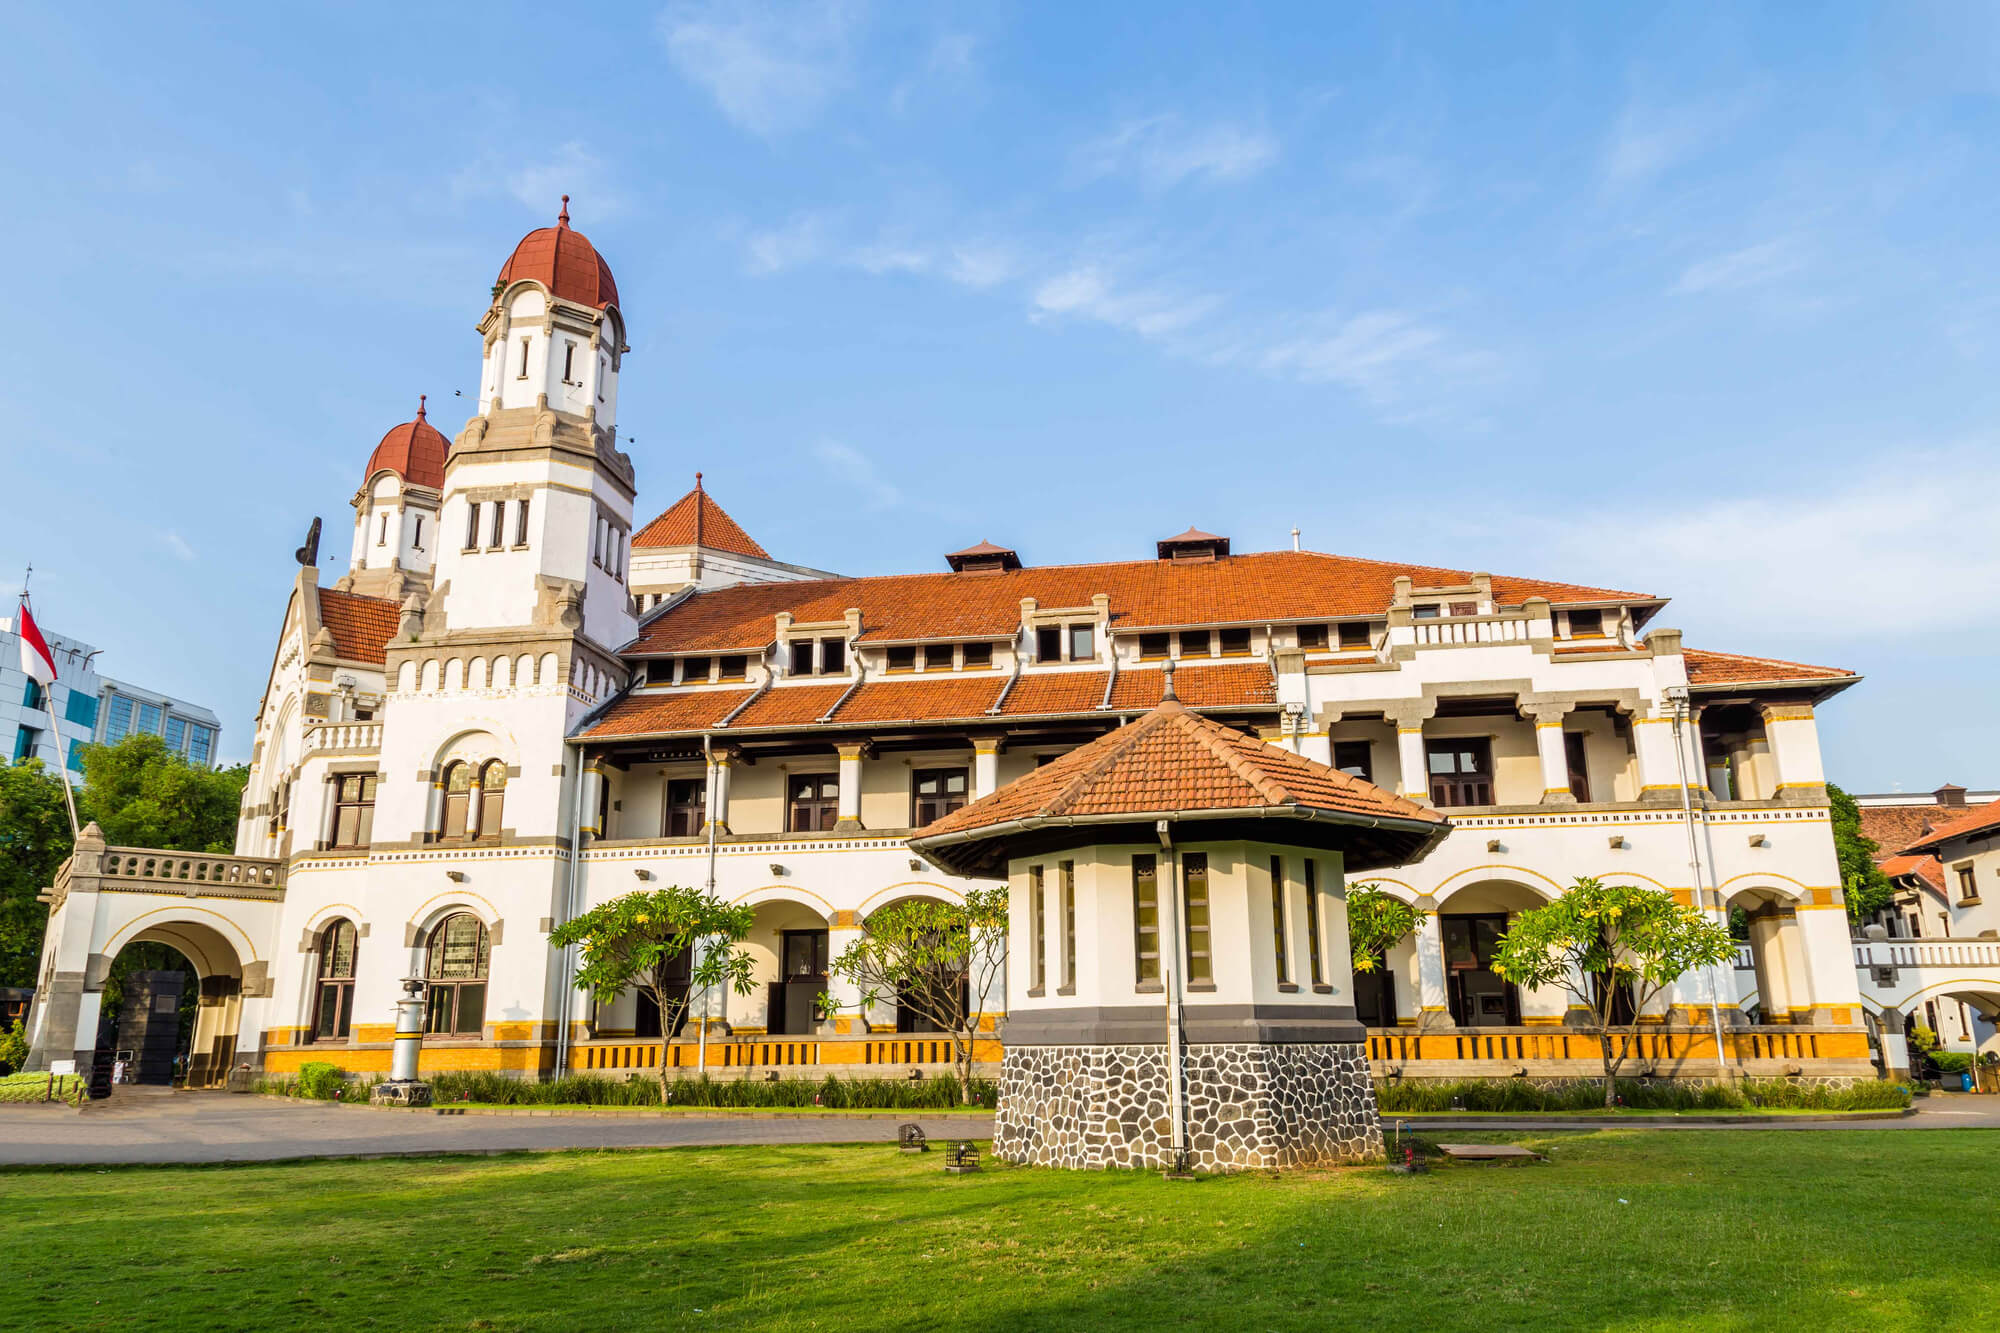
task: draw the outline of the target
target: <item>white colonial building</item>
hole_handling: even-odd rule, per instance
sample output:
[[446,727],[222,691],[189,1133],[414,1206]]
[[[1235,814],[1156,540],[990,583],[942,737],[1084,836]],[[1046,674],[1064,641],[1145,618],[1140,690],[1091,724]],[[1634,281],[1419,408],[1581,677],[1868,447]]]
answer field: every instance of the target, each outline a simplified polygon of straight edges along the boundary
[[[1844,1078],[1871,1074],[1871,1033],[1832,844],[1813,710],[1857,679],[1848,671],[1686,648],[1652,594],[1299,551],[1234,553],[1229,539],[1191,529],[1126,562],[1033,566],[991,541],[952,554],[934,572],[852,579],[773,559],[699,485],[647,523],[615,426],[626,322],[610,269],[565,213],[506,260],[480,322],[481,410],[449,441],[419,414],[383,437],[358,480],[349,572],[325,588],[306,564],[282,610],[234,858],[83,844],[57,883],[33,1028],[38,1060],[88,1053],[109,961],[135,939],[172,943],[204,974],[197,1081],[240,1063],[280,1072],[322,1058],[355,1072],[386,1070],[399,980],[429,979],[424,1069],[640,1069],[656,1058],[659,1016],[630,996],[605,1006],[575,993],[549,932],[576,912],[644,884],[691,883],[756,908],[757,991],[710,998],[666,1058],[723,1072],[797,1064],[850,1073],[943,1062],[943,1044],[891,1001],[863,1015],[825,968],[872,911],[909,896],[957,897],[968,885],[911,852],[913,832],[1154,708],[1171,662],[1180,699],[1197,713],[1441,811],[1453,830],[1425,860],[1365,876],[1430,913],[1352,1001],[1378,1076],[1594,1072],[1597,1056],[1555,992],[1518,992],[1489,966],[1506,921],[1584,876],[1662,888],[1720,915],[1743,908],[1748,930],[1738,967],[1685,980],[1650,1022],[1645,1067],[1704,1078],[1723,1070]],[[829,989],[844,1005],[823,1019],[816,999]]]

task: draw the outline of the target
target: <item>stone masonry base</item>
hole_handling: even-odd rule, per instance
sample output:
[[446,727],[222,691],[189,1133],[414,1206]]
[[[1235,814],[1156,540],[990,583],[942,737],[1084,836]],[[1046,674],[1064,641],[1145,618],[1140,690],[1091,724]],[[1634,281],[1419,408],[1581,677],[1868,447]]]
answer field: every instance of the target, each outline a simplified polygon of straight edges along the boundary
[[[1382,1141],[1372,1080],[1362,1044],[1197,1044],[1186,1048],[1188,1141],[1193,1169],[1207,1171],[1320,1166],[1381,1159]],[[1168,1055],[1164,1045],[1007,1047],[1004,1054],[993,1142],[996,1155],[1010,1162],[1068,1168],[1159,1167],[1169,1166]]]

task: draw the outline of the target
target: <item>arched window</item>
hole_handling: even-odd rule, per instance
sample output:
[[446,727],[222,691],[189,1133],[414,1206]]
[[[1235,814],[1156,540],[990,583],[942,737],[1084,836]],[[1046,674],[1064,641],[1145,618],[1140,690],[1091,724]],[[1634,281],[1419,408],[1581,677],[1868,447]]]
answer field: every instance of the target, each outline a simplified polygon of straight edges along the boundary
[[478,835],[482,837],[497,837],[501,834],[505,787],[507,780],[507,766],[496,759],[486,764],[481,771],[480,781],[482,791]]
[[487,929],[478,918],[468,913],[459,913],[446,918],[430,934],[426,955],[425,976],[428,982],[425,1033],[477,1037],[482,1033],[490,950]]
[[318,964],[313,1031],[315,1040],[346,1040],[350,1034],[357,947],[355,926],[345,918],[332,921],[321,931],[318,942]]
[[464,762],[455,762],[448,767],[444,776],[444,799],[443,820],[440,832],[443,839],[464,838],[468,831],[467,823],[470,799],[471,767]]

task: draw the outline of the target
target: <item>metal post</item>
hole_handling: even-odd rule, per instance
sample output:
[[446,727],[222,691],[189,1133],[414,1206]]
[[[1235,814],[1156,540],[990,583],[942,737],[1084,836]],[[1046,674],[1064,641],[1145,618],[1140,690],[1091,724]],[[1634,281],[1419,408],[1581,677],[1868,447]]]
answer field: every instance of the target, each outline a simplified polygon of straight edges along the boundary
[[[1673,739],[1684,819],[1687,830],[1691,873],[1698,909],[1701,895],[1708,891],[1694,821],[1686,764],[1683,724],[1688,707],[1688,697],[1685,689],[1669,689],[1668,697],[1673,709],[1672,717]],[[1719,1078],[1726,1082],[1731,1078],[1724,1047],[1723,1029],[1720,1020],[1721,983],[1716,965],[1707,969],[1711,1001],[1711,1014]],[[1717,910],[1721,914],[1725,933],[1727,928],[1727,914],[1717,889]]]

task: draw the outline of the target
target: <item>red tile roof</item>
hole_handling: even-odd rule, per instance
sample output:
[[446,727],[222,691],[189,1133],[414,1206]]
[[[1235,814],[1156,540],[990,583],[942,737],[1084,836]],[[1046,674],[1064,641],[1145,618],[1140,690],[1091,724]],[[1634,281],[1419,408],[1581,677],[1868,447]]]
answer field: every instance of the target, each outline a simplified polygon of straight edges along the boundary
[[1817,666],[1775,659],[1714,652],[1689,648],[1683,651],[1691,686],[1831,680],[1857,678],[1853,672],[1840,668]]
[[1109,680],[1109,671],[1071,671],[1026,673],[1017,678],[1000,709],[1003,716],[1054,715],[1086,713],[1097,709],[1104,696]]
[[398,603],[390,599],[370,597],[329,588],[318,589],[320,623],[332,634],[337,654],[344,660],[382,664],[386,663],[386,647],[395,635],[400,619]]
[[696,487],[639,531],[632,539],[633,548],[681,547],[693,546],[764,559],[770,559],[767,551],[744,531],[702,488],[698,473]]
[[[1204,666],[1180,666],[1174,674],[1175,694],[1183,702],[1194,707],[1274,706],[1276,701],[1275,685],[1271,668],[1261,661]],[[1152,707],[1162,701],[1164,673],[1158,669],[1130,669],[1121,671],[1113,690],[1112,704],[1115,709],[1132,710]]]
[[1946,822],[1901,849],[1905,854],[1938,849],[1951,840],[1987,833],[2000,833],[2000,800],[1975,808],[1957,819]]
[[394,427],[383,436],[371,456],[364,474],[364,485],[382,470],[393,471],[408,483],[441,490],[443,486],[445,465],[449,442],[438,430],[427,423],[425,405],[427,395],[420,395],[419,411],[413,420]]
[[[1003,836],[1027,826],[1112,822],[1118,817],[1236,811],[1269,813],[1289,808],[1302,820],[1321,812],[1354,817],[1362,824],[1385,819],[1419,831],[1410,848],[1418,854],[1448,826],[1438,813],[1355,777],[1254,739],[1169,701],[1131,723],[1072,751],[929,826],[911,845],[944,863],[978,858],[963,851],[967,843]],[[1273,821],[1269,837],[1285,840],[1284,824]]]
[[994,704],[1005,681],[1004,675],[990,671],[971,676],[880,680],[871,680],[860,687],[837,711],[833,720],[839,723],[886,723],[981,717]]
[[584,235],[570,228],[566,194],[556,226],[534,230],[520,241],[496,277],[496,287],[522,280],[536,280],[554,295],[568,301],[597,308],[614,307],[620,302],[611,269]]
[[[985,574],[928,573],[731,587],[695,594],[646,624],[633,653],[753,651],[772,641],[775,613],[788,610],[801,623],[838,622],[850,606],[862,612],[864,641],[1005,637],[1019,629],[1021,598],[1034,597],[1042,608],[1087,607],[1094,593],[1108,594],[1115,630],[1190,625],[1310,621],[1386,613],[1397,576],[1408,576],[1419,586],[1452,586],[1470,581],[1471,571],[1281,550],[1195,563],[1152,560],[1038,567]],[[1494,596],[1503,605],[1517,605],[1536,595],[1558,603],[1655,600],[1643,594],[1495,575]]]
[[715,727],[733,709],[750,697],[752,690],[700,690],[681,693],[632,693],[616,699],[580,735],[598,737],[613,737],[702,730]]
[[1878,861],[1879,867],[1891,880],[1914,875],[1941,898],[1945,895],[1945,881],[1942,862],[1933,854],[1897,854]]
[[805,725],[816,721],[836,705],[851,686],[851,682],[774,687],[766,692],[731,723],[732,730]]

